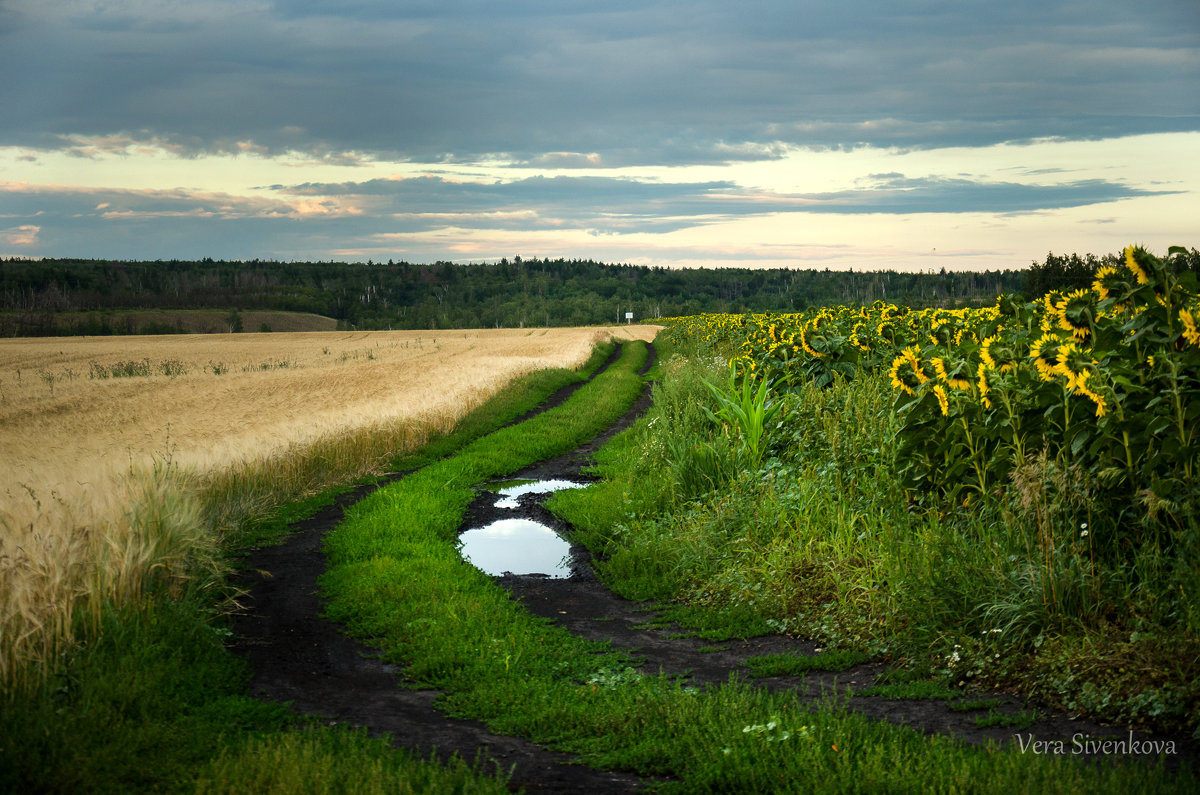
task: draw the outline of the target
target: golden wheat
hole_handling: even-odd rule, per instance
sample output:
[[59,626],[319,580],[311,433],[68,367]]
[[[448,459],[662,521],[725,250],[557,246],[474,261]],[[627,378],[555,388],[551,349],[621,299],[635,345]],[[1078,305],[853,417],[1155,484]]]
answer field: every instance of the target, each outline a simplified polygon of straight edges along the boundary
[[22,688],[38,680],[70,647],[82,608],[95,619],[102,603],[135,604],[149,587],[166,591],[219,578],[219,530],[279,501],[377,470],[388,458],[422,445],[431,434],[445,431],[513,379],[539,368],[580,366],[597,343],[609,337],[651,339],[655,327],[408,332],[331,332],[106,338],[0,339],[0,683]]

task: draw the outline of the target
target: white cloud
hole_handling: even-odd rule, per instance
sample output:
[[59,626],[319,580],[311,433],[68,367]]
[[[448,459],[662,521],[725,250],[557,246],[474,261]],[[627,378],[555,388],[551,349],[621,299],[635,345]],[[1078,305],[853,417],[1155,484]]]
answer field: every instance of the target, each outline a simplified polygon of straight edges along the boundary
[[0,230],[0,241],[12,246],[32,246],[37,244],[38,240],[38,235],[41,230],[39,226],[26,224],[4,230]]

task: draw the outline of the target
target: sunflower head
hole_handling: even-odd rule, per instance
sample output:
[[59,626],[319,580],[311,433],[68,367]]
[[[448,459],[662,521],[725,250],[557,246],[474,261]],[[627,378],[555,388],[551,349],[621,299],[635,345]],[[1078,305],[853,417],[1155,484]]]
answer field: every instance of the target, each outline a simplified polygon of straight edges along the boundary
[[1104,265],[1096,272],[1091,288],[1098,294],[1100,302],[1106,300],[1114,295],[1126,292],[1129,288],[1133,274],[1125,268],[1117,268],[1110,265]]
[[948,346],[952,345],[955,333],[955,328],[952,321],[942,321],[935,324],[932,329],[930,335],[930,339],[934,345],[939,345]]
[[1085,383],[1098,364],[1090,355],[1073,344],[1069,342],[1061,346],[1058,365],[1055,369],[1056,374],[1063,376],[1067,381],[1067,388],[1077,390]]
[[961,360],[948,366],[944,358],[938,357],[931,360],[937,380],[949,386],[953,389],[961,391],[970,391],[970,381],[963,375],[967,364]]
[[1091,290],[1079,289],[1068,294],[1059,300],[1055,305],[1058,328],[1069,332],[1078,340],[1082,341],[1087,339],[1091,332],[1091,327],[1095,314],[1095,305],[1097,294]]
[[986,338],[980,346],[980,356],[984,365],[990,370],[1004,372],[1014,369],[1016,365],[1016,357],[1010,345],[1001,339],[999,333]]
[[992,403],[989,397],[990,387],[987,376],[987,368],[986,364],[981,362],[978,366],[977,373],[977,384],[982,404],[987,408],[992,408]]
[[867,327],[865,323],[859,322],[853,328],[851,334],[851,341],[861,350],[866,351],[870,351],[870,340],[865,333]]
[[1195,301],[1179,311],[1179,318],[1183,328],[1183,337],[1189,344],[1193,345],[1200,346],[1200,330],[1197,325],[1197,321],[1200,316],[1200,301]]
[[911,372],[906,372],[907,359],[901,354],[893,360],[889,373],[891,385],[895,388],[900,390],[911,396],[916,394],[916,388],[919,384],[911,376]]
[[1033,360],[1040,379],[1047,382],[1052,382],[1059,373],[1059,368],[1062,364],[1063,350],[1062,340],[1055,334],[1045,334],[1030,346],[1030,356]]
[[920,351],[914,346],[907,346],[893,361],[890,371],[891,382],[894,387],[911,395],[915,395],[917,389],[930,380],[930,376],[926,372],[919,357]]
[[1043,332],[1048,332],[1055,328],[1057,324],[1058,311],[1057,305],[1065,296],[1057,290],[1047,292],[1042,296],[1041,301],[1042,307],[1040,327]]
[[942,416],[949,416],[949,401],[945,388],[939,383],[932,388],[938,402]]
[[1084,369],[1075,375],[1074,392],[1092,401],[1095,405],[1095,417],[1103,417],[1107,412],[1107,402],[1104,396],[1098,393],[1099,385],[1094,388],[1088,383],[1093,380],[1094,371],[1090,369]]
[[799,331],[799,338],[800,344],[804,351],[814,358],[822,358],[823,354],[814,349],[810,344],[807,330],[802,326]]
[[1145,253],[1132,246],[1128,246],[1124,251],[1124,258],[1126,267],[1134,274],[1139,285],[1143,285],[1149,283],[1149,274],[1147,270],[1139,261],[1138,253]]

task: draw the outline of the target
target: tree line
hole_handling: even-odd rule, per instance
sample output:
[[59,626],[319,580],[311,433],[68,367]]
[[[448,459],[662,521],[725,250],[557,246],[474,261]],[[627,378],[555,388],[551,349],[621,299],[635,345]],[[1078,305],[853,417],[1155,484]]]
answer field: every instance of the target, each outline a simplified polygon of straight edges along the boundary
[[[122,309],[162,309],[277,310],[313,313],[335,318],[344,329],[421,329],[588,325],[623,322],[628,311],[636,322],[707,312],[799,311],[813,306],[870,303],[881,300],[918,307],[990,304],[1000,293],[1021,293],[1032,299],[1051,289],[1088,285],[1096,269],[1117,256],[1050,256],[1026,269],[927,272],[671,268],[602,263],[590,260],[507,258],[495,263],[305,262],[199,260],[121,261],[85,259],[0,259],[0,336],[125,333],[162,333],[166,328],[141,329],[110,325],[103,315]],[[1200,257],[1194,249],[1186,267],[1200,268]]]

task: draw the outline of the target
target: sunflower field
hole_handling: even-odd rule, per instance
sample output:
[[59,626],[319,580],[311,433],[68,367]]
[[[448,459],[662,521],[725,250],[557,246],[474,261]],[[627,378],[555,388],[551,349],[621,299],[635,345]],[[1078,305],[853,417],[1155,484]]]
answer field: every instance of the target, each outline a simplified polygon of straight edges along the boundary
[[648,418],[602,460],[604,509],[563,504],[568,520],[595,533],[606,554],[599,573],[626,598],[663,600],[718,611],[740,633],[750,624],[812,638],[824,645],[873,653],[956,686],[971,680],[1034,695],[1073,713],[1200,734],[1200,489],[1196,478],[1200,413],[1200,297],[1188,252],[1173,247],[1165,258],[1132,246],[1097,269],[1092,285],[1027,300],[1006,294],[984,307],[915,309],[888,303],[814,308],[791,314],[701,315],[669,319],[660,335],[662,374]]
[[784,391],[809,382],[820,386],[867,371],[887,370],[903,423],[897,465],[914,504],[959,511],[1002,489],[1031,461],[1047,463],[1072,482],[1082,511],[1081,524],[1093,529],[1095,543],[1111,548],[1184,529],[1200,507],[1196,481],[1200,406],[1200,299],[1192,272],[1174,273],[1168,263],[1141,248],[1129,247],[1120,266],[1101,268],[1090,289],[1049,293],[1036,303],[1001,295],[993,307],[913,310],[881,302],[865,307],[821,308],[798,314],[708,315],[673,319],[669,334],[715,353],[726,353],[736,372]]

